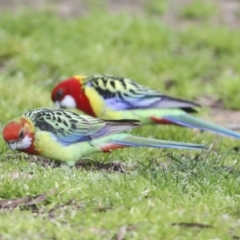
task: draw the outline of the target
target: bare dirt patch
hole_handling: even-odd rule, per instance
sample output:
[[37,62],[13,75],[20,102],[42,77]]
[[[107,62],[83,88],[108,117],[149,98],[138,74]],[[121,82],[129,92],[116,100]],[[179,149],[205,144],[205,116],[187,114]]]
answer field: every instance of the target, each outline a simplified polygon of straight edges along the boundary
[[203,96],[196,99],[196,102],[201,104],[203,108],[208,108],[210,109],[209,113],[205,116],[203,116],[203,118],[209,121],[211,121],[217,124],[222,125],[229,128],[233,130],[240,130],[240,125],[239,121],[240,117],[240,111],[236,111],[230,110],[225,109],[223,100],[219,98],[212,96]]

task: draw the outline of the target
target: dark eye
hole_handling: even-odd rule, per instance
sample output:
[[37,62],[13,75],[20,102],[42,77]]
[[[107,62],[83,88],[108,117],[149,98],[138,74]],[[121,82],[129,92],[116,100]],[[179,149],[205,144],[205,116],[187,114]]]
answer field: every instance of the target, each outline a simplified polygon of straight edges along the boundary
[[19,138],[23,138],[24,133],[22,129],[19,134]]
[[57,91],[55,95],[56,99],[57,100],[61,100],[61,99],[63,95],[63,90],[61,89]]

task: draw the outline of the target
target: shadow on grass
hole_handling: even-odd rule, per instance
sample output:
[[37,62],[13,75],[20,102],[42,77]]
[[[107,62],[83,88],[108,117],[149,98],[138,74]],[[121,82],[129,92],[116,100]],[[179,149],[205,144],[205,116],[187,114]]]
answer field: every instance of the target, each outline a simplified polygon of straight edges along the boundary
[[213,226],[206,224],[198,223],[190,222],[192,223],[188,222],[190,223],[186,222],[177,222],[179,223],[175,222],[177,223],[172,223],[172,226],[177,226],[187,228],[199,228],[203,229],[204,228],[213,228]]
[[[74,168],[79,169],[83,169],[93,171],[100,171],[104,170],[108,172],[111,172],[124,173],[128,170],[131,170],[131,168],[126,166],[123,162],[113,162],[107,163],[97,162],[90,158],[83,158],[83,159],[75,164]],[[60,167],[67,166],[63,163],[59,162],[48,159],[42,157],[29,155],[25,154],[8,154],[4,157],[2,157],[3,162],[4,160],[8,161],[12,159],[22,160],[26,160],[30,162],[31,163],[35,163],[44,167],[58,168]]]

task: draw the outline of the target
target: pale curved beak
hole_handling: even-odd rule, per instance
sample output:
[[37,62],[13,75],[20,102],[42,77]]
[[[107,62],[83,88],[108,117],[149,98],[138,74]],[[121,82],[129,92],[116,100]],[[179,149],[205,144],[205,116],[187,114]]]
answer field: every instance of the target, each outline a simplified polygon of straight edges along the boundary
[[55,108],[60,109],[61,107],[61,105],[59,101],[55,101],[57,102],[54,102]]
[[13,149],[11,150],[16,150],[16,146],[17,146],[16,142],[10,142],[12,143],[8,143],[9,148]]

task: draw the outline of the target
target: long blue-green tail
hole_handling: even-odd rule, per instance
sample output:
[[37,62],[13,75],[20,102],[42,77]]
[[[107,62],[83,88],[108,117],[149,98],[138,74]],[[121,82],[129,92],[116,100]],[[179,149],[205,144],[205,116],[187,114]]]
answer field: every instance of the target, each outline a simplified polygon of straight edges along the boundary
[[204,145],[191,143],[187,143],[168,141],[160,140],[156,139],[139,137],[130,135],[129,135],[124,138],[120,140],[117,140],[111,141],[105,144],[100,149],[104,152],[108,152],[114,149],[120,148],[131,147],[143,147],[162,148],[183,149],[199,150],[203,150],[208,148]]
[[169,116],[165,116],[161,118],[161,120],[165,120],[167,123],[167,121],[171,124],[175,124],[181,126],[190,128],[194,128],[206,131],[208,131],[234,138],[240,139],[240,133],[235,132],[229,129],[214,124],[203,120],[189,114],[185,113],[182,114]]

